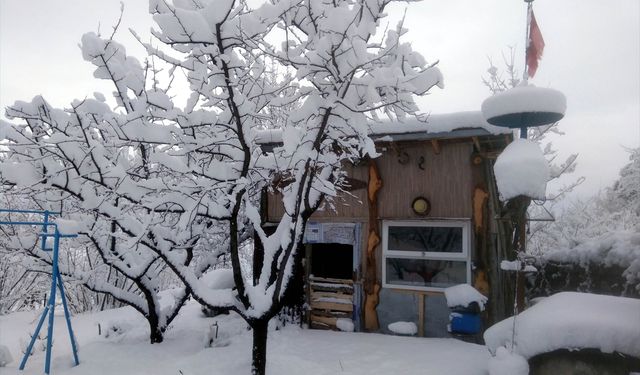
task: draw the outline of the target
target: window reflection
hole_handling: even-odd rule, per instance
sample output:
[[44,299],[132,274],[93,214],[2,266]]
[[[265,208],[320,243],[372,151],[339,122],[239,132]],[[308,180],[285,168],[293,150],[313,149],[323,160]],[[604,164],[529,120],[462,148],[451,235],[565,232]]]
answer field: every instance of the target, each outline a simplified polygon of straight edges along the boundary
[[414,259],[386,258],[386,283],[389,284],[415,286],[438,287],[446,287],[462,283],[466,283],[466,261]]
[[401,251],[431,252],[452,253],[463,253],[463,231],[461,227],[431,227],[415,226],[411,227],[407,226],[388,226],[388,250]]

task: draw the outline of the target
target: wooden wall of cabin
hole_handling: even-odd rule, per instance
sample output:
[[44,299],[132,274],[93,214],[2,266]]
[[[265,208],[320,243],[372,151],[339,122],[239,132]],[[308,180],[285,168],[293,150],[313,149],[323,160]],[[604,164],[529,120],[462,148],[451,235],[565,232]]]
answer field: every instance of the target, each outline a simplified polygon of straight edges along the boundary
[[[383,184],[382,188],[378,193],[379,210],[378,215],[380,219],[424,219],[425,217],[414,214],[411,207],[412,200],[421,195],[431,202],[432,208],[427,218],[472,218],[472,203],[473,183],[471,163],[471,155],[473,151],[473,144],[470,139],[468,142],[458,141],[439,141],[437,152],[430,141],[386,144],[381,146],[382,155],[376,161]],[[366,184],[369,178],[368,163],[356,166],[350,165],[345,168],[356,190],[340,194],[330,202],[325,202],[310,220],[322,221],[349,222],[368,219],[367,195]],[[278,221],[284,212],[280,196],[270,194],[267,205],[268,221]]]

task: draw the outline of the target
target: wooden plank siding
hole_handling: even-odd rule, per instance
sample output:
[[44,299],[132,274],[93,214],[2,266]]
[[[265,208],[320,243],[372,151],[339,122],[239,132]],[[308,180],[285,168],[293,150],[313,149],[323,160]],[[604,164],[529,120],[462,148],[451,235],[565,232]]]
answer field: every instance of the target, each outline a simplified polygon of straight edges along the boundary
[[[384,184],[378,194],[379,209],[378,216],[382,219],[424,219],[412,213],[411,204],[415,197],[422,196],[431,201],[432,209],[427,218],[471,218],[473,213],[472,197],[474,184],[472,172],[471,155],[473,151],[473,143],[471,139],[439,142],[440,153],[436,154],[431,141],[407,142],[380,145],[382,155],[376,159]],[[333,200],[333,207],[325,203],[322,208],[312,215],[311,221],[340,222],[367,221],[368,215],[366,189],[360,189],[347,193],[342,193]],[[268,220],[277,222],[283,213],[281,197],[277,195],[269,195],[267,207]],[[345,168],[349,177],[366,182],[368,178],[368,169],[365,163],[357,166],[350,165]]]
[[408,154],[408,161],[404,164],[400,163],[396,152],[388,149],[387,153],[378,160],[378,165],[384,184],[378,195],[379,209],[379,217],[385,219],[421,219],[424,217],[414,214],[411,205],[415,197],[422,196],[431,202],[431,211],[427,217],[440,218],[470,218],[472,214],[472,182],[470,157],[473,150],[472,142],[440,143],[440,154],[435,154],[430,142],[422,142],[398,146],[399,152],[407,154],[399,156],[405,158]]

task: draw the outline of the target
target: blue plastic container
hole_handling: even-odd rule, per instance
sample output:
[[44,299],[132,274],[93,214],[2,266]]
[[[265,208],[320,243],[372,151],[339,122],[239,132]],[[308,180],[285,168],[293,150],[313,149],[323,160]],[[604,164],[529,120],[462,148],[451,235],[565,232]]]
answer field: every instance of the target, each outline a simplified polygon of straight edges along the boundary
[[481,319],[479,314],[459,312],[455,312],[450,314],[450,329],[452,333],[467,334],[475,334],[481,332]]

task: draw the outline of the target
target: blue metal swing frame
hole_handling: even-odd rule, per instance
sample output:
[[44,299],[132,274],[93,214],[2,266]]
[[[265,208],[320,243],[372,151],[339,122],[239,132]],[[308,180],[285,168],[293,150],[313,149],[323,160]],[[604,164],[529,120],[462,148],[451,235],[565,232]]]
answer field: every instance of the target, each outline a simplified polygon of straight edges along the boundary
[[[72,327],[64,289],[64,285],[58,268],[59,246],[60,238],[74,238],[79,236],[77,235],[61,234],[56,224],[49,221],[51,215],[60,215],[60,212],[53,212],[46,210],[24,210],[0,209],[0,213],[43,214],[43,221],[0,221],[0,225],[14,225],[37,226],[42,227],[42,231],[39,235],[41,238],[41,250],[46,251],[52,251],[52,276],[50,294],[46,305],[26,351],[19,366],[19,370],[24,370],[27,361],[32,351],[33,347],[42,327],[44,322],[48,314],[48,322],[45,366],[44,370],[45,374],[50,374],[50,368],[51,360],[55,310],[56,292],[59,288],[73,354],[75,365],[79,365],[79,361],[76,342]],[[49,248],[46,244],[48,238],[53,238],[53,247]],[[50,234],[49,227],[53,227],[54,231]]]

